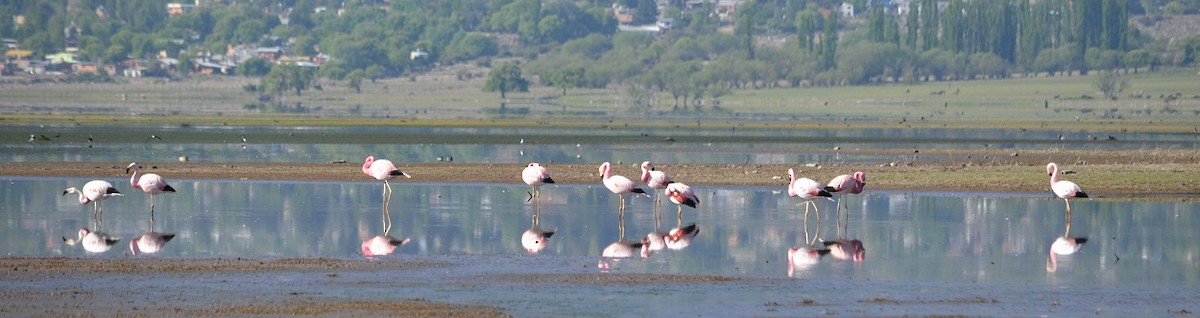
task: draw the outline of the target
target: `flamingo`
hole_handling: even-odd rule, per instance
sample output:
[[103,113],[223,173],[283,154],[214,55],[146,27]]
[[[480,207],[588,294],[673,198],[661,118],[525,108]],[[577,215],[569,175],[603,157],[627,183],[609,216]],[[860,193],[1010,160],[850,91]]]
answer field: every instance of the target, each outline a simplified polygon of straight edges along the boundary
[[102,253],[110,250],[112,246],[119,242],[119,239],[111,239],[108,234],[98,231],[92,231],[86,227],[79,230],[77,239],[69,239],[64,236],[63,241],[68,245],[72,245],[81,244],[85,250],[85,251],[93,253]]
[[1087,198],[1088,196],[1083,190],[1082,188],[1073,182],[1059,179],[1060,172],[1056,163],[1051,162],[1046,166],[1046,170],[1050,177],[1051,188],[1057,197],[1063,199],[1066,204],[1066,213],[1070,213],[1071,211],[1069,203],[1069,198]]
[[407,244],[411,240],[408,238],[398,239],[389,235],[379,235],[363,241],[361,246],[363,254],[368,257],[375,256],[382,256],[391,254],[400,246]]
[[142,167],[135,162],[127,165],[126,174],[132,169],[133,173],[130,179],[130,183],[133,187],[142,191],[150,195],[151,203],[151,214],[153,215],[155,204],[154,198],[158,194],[166,192],[174,193],[176,190],[166,183],[165,179],[157,174],[151,173],[141,174]]
[[385,187],[382,193],[383,201],[383,219],[385,227],[384,236],[388,233],[391,227],[390,210],[390,198],[392,191],[389,181],[402,176],[406,178],[412,177],[398,169],[390,160],[384,159],[377,159],[372,156],[368,156],[365,160],[362,169],[363,173],[380,181],[384,181]]
[[661,197],[656,194],[658,190],[666,189],[667,185],[673,183],[670,177],[664,172],[656,170],[650,161],[643,161],[641,165],[642,174],[640,180],[656,192],[654,203],[657,207],[661,201]]
[[801,198],[805,204],[805,216],[808,212],[808,206],[812,205],[819,218],[819,210],[813,200],[819,197],[825,197],[832,200],[832,196],[828,191],[821,187],[819,183],[809,178],[796,178],[795,173],[793,169],[788,169],[788,175],[791,180],[788,189],[789,196]]
[[123,195],[110,183],[103,180],[94,180],[86,183],[81,191],[74,187],[70,187],[64,190],[63,194],[64,196],[70,193],[79,193],[79,201],[81,205],[85,205],[89,203],[93,203],[93,216],[98,218],[102,211],[102,207],[101,202],[108,198]]
[[818,263],[821,257],[830,253],[829,249],[807,246],[801,247],[793,247],[789,249],[787,253],[788,261],[788,276],[793,278],[794,270],[797,268],[806,268]]
[[159,252],[166,244],[168,242],[173,239],[176,235],[171,233],[162,233],[153,231],[149,231],[130,241],[129,247],[132,255],[137,255],[139,250],[145,254],[151,254]]
[[629,179],[623,176],[611,174],[611,164],[608,162],[604,162],[599,167],[599,172],[601,173],[602,181],[606,188],[615,194],[619,195],[621,199],[620,207],[619,210],[623,213],[625,209],[624,202],[624,196],[632,193],[645,194],[646,192]]
[[[852,175],[840,175],[831,180],[824,189],[829,192],[839,194],[838,204],[836,210],[837,222],[841,224],[840,210],[846,195],[851,194],[858,194],[862,192],[866,184],[866,179],[865,174],[861,171],[857,171]],[[847,224],[849,216],[847,214]]]
[[551,178],[549,171],[538,163],[534,162],[527,165],[522,172],[522,178],[524,182],[532,187],[529,200],[531,200],[535,197],[540,198],[540,186],[548,183],[552,184],[556,182]]
[[682,206],[685,205],[694,208],[699,204],[699,200],[690,187],[683,183],[676,182],[666,185],[665,195],[674,203],[677,205],[677,226],[682,224]]

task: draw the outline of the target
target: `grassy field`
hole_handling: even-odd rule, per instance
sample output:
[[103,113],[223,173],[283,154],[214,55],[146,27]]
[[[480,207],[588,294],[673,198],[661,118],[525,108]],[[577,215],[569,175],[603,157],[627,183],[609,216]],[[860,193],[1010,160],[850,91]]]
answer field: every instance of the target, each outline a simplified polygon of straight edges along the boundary
[[[672,113],[673,100],[668,93],[658,93],[650,110],[636,110],[624,89],[571,89],[564,97],[559,90],[535,84],[528,93],[510,93],[505,103],[509,110],[528,110],[530,115],[509,116],[521,119],[561,119],[602,117],[628,119],[644,118],[648,113],[657,117],[695,118],[712,121],[745,121],[790,120],[911,123],[922,119],[940,124],[1027,121],[1081,121],[1110,122],[1126,120],[1182,121],[1174,125],[1188,126],[1200,119],[1200,97],[1196,84],[1200,78],[1193,70],[1183,69],[1124,76],[1131,84],[1118,101],[1103,100],[1095,87],[1095,76],[1049,77],[866,86],[783,88],[738,90],[721,98],[718,110],[711,104]],[[321,89],[306,90],[301,97],[290,94],[277,98],[289,107],[264,109],[246,106],[258,103],[257,95],[244,91],[242,86],[259,82],[255,78],[214,76],[176,81],[157,79],[134,79],[124,83],[91,84],[44,81],[33,83],[26,77],[0,77],[0,113],[12,115],[74,115],[87,114],[117,116],[140,115],[247,116],[325,118],[497,119],[485,110],[496,110],[502,101],[496,93],[482,92],[483,79],[457,80],[452,68],[429,74],[364,83],[361,94],[333,81],[320,80]],[[473,69],[474,75],[486,74],[484,70]]]

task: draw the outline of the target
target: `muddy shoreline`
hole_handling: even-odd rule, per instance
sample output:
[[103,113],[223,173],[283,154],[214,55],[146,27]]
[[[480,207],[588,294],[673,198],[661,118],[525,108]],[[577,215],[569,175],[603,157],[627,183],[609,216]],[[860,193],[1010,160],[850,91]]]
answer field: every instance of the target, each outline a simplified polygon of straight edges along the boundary
[[[868,177],[868,189],[928,191],[952,191],[1050,193],[1043,160],[1012,160],[984,165],[949,162],[907,165],[807,165],[769,164],[656,164],[658,169],[669,172],[676,181],[696,186],[787,186],[787,169],[795,168],[799,175],[817,180],[829,180],[838,175],[864,171]],[[1096,197],[1161,197],[1194,196],[1200,194],[1200,166],[1192,162],[1168,162],[1152,164],[1068,164],[1064,167],[1078,173],[1068,177]],[[141,162],[146,171],[159,174],[171,179],[223,179],[227,180],[369,182],[375,181],[361,173],[361,164],[354,162],[322,163],[259,163]],[[398,163],[401,169],[413,177],[399,182],[438,183],[492,183],[521,185],[520,173],[524,166],[519,164],[449,163]],[[38,177],[60,177],[119,180],[128,177],[124,167],[129,163],[107,162],[0,162],[0,175]],[[559,184],[599,184],[597,164],[566,164],[544,163]],[[614,163],[614,174],[636,177],[641,172],[635,163]]]

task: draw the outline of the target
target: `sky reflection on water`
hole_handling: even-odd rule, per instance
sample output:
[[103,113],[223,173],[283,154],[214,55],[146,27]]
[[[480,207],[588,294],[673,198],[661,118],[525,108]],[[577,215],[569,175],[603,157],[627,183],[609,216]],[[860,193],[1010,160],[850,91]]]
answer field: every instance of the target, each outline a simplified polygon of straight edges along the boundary
[[[702,202],[699,209],[684,208],[682,220],[677,220],[674,205],[665,200],[661,222],[656,228],[650,197],[628,198],[624,224],[617,217],[617,197],[598,184],[589,186],[543,186],[538,226],[556,232],[536,255],[530,255],[520,238],[534,223],[534,204],[526,202],[528,186],[514,184],[430,184],[396,183],[391,208],[393,237],[412,240],[387,257],[406,258],[439,255],[482,255],[594,259],[583,266],[598,266],[602,249],[619,239],[638,241],[650,233],[695,223],[700,231],[685,249],[662,249],[648,256],[609,261],[610,270],[629,272],[737,275],[787,277],[787,250],[811,240],[859,239],[865,250],[862,262],[827,255],[811,265],[795,268],[799,278],[834,277],[875,280],[971,282],[975,281],[1104,286],[1184,287],[1200,285],[1197,203],[1080,200],[1072,202],[1071,236],[1090,238],[1076,254],[1056,256],[1054,271],[1047,271],[1052,243],[1066,231],[1063,202],[1047,194],[898,192],[869,190],[863,195],[849,197],[849,222],[844,231],[836,229],[833,202],[819,202],[821,217],[811,213],[806,227],[802,206],[778,187],[706,187],[694,185]],[[80,227],[92,227],[91,206],[81,206],[75,197],[59,195],[69,186],[82,186],[83,179],[5,177],[0,180],[0,252],[8,256],[160,257],[177,258],[220,257],[315,257],[362,258],[361,242],[383,233],[381,183],[269,182],[206,180],[169,180],[179,193],[159,195],[153,225],[149,214],[149,198],[122,180],[111,180],[125,195],[105,201],[103,231],[121,241],[105,253],[87,253],[82,247],[63,244],[63,237],[75,238]],[[148,232],[177,235],[156,253],[131,255],[129,241]]]

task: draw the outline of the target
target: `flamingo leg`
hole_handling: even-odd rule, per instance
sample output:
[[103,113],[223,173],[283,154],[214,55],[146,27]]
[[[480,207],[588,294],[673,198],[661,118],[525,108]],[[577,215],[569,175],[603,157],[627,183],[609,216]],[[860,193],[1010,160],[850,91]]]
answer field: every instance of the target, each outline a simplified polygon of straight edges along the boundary
[[392,193],[392,189],[389,182],[385,180],[385,187],[383,191],[383,200],[384,198],[383,207],[383,222],[385,228],[384,235],[388,235],[392,226],[390,214],[390,200]]
[[[623,204],[622,205],[619,209],[618,218],[619,216],[619,240],[623,240],[624,238],[625,229],[624,220],[624,209]],[[623,203],[623,199],[622,198],[622,203]]]
[[682,227],[682,209],[681,205],[677,205],[677,227]]
[[808,227],[808,223],[809,203],[811,202],[806,201],[804,205],[805,207],[805,211],[803,215],[805,241],[807,245],[807,241],[808,242],[810,237]]
[[1065,229],[1063,237],[1064,236],[1068,236],[1071,225],[1071,216],[1069,208],[1066,210],[1065,217]]

